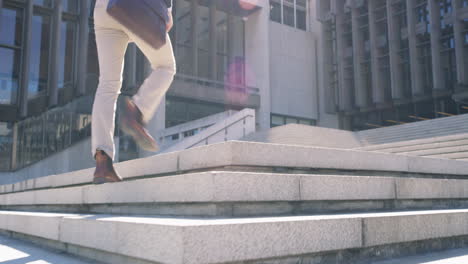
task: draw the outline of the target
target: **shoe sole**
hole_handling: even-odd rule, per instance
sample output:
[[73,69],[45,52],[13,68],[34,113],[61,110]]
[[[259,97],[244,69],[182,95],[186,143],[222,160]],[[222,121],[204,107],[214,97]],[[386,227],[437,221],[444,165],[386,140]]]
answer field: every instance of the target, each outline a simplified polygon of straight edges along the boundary
[[109,180],[104,177],[101,177],[93,179],[93,184],[97,184],[96,185],[107,183],[119,182],[121,181],[115,181]]

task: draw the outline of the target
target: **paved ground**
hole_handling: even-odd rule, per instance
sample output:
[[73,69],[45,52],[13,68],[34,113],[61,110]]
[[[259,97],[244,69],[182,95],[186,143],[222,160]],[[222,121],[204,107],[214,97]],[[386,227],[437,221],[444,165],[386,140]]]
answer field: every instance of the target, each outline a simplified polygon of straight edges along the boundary
[[4,236],[0,236],[0,264],[95,264],[95,262],[89,262],[64,254],[41,248],[32,244],[27,243],[22,241],[11,239]]
[[468,247],[463,249],[459,249],[446,251],[423,255],[424,256],[417,256],[404,258],[385,261],[377,262],[372,264],[468,264]]

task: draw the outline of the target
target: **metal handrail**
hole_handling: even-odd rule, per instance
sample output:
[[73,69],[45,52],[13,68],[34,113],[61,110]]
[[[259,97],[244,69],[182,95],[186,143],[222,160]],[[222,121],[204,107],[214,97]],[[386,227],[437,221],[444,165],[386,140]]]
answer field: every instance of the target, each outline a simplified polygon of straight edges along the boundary
[[243,118],[236,121],[230,124],[230,125],[216,131],[212,133],[203,139],[199,141],[198,141],[194,144],[190,145],[188,148],[190,148],[204,141],[206,142],[210,137],[215,135],[220,132],[227,129],[235,124],[236,124],[241,121],[243,121],[248,117],[255,117],[252,115],[247,115],[243,117]]

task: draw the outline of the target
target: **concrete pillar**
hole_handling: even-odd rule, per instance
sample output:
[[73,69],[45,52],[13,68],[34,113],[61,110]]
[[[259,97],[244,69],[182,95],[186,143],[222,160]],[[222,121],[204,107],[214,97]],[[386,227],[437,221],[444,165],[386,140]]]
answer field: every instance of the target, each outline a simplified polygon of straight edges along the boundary
[[[318,80],[322,79],[323,84],[319,86],[324,86],[323,96],[324,94],[325,107],[325,111],[329,113],[335,113],[335,93],[338,91],[333,90],[329,85],[331,81],[330,78],[330,73],[333,69],[333,61],[331,61],[333,51],[333,47],[329,47],[329,44],[325,35],[329,24],[323,24],[320,29],[320,34],[321,38],[317,41],[317,45],[320,45],[321,52],[317,52],[317,56],[319,56],[320,63],[318,64],[324,67],[317,67],[320,72],[319,76],[323,76]],[[336,90],[339,86],[334,86]],[[320,98],[317,99],[320,100]]]
[[357,107],[367,107],[367,96],[365,88],[365,83],[362,72],[363,72],[361,63],[364,55],[364,44],[363,37],[361,33],[359,21],[359,10],[353,6],[351,10],[352,20],[352,36],[353,48],[354,82],[355,102]]
[[196,0],[192,0],[191,3],[191,12],[192,14],[191,19],[192,29],[191,33],[192,51],[192,74],[195,76],[199,75],[198,74],[198,42],[197,38],[198,26],[197,19],[198,21],[198,4]]
[[59,67],[61,67],[59,59],[60,44],[61,36],[62,10],[62,0],[55,0],[52,28],[51,51],[50,63],[49,92],[49,105],[50,107],[54,106],[58,104],[58,72]]
[[88,48],[89,30],[89,17],[88,0],[81,0],[80,3],[79,31],[78,59],[78,69],[77,88],[76,95],[84,95],[86,92],[87,67]]
[[368,1],[369,19],[370,43],[371,61],[372,87],[373,103],[381,104],[385,102],[385,96],[384,85],[382,85],[382,73],[379,68],[379,56],[381,55],[378,48],[378,33],[376,21],[377,19],[374,12],[375,8],[376,1]]
[[218,65],[217,60],[217,41],[216,37],[217,31],[217,22],[216,1],[211,1],[210,3],[209,10],[210,14],[209,15],[210,22],[209,26],[210,34],[209,33],[210,41],[210,57],[209,55],[211,68],[210,71],[210,75],[211,79],[216,80],[217,80],[217,69]]
[[462,33],[464,25],[463,24],[463,19],[461,19],[460,15],[462,7],[462,0],[454,0],[453,4],[454,10],[454,17],[455,15],[454,24],[454,29],[455,51],[457,73],[457,77],[458,83],[464,85],[468,85],[468,77],[466,74],[466,68],[467,66],[465,60],[466,52],[464,47],[465,43],[465,37],[463,33]]
[[26,117],[28,109],[28,88],[29,82],[31,43],[33,10],[34,0],[28,0],[25,10],[24,29],[23,48],[21,72],[20,82],[19,105],[20,109],[19,110],[21,117]]
[[351,110],[352,106],[351,95],[351,88],[350,84],[346,81],[345,64],[345,51],[347,47],[344,38],[344,5],[337,5],[336,16],[337,55],[338,71],[338,89],[339,109],[342,111]]
[[409,46],[411,75],[412,76],[411,80],[412,92],[413,95],[423,95],[424,93],[422,83],[421,70],[421,66],[418,61],[419,55],[419,51],[417,47],[416,24],[416,19],[414,9],[416,1],[412,0],[406,0],[407,6],[408,35]]
[[432,65],[433,87],[434,90],[443,90],[445,87],[443,80],[443,73],[441,65],[441,45],[440,41],[441,37],[440,14],[439,0],[428,0],[430,20],[431,34],[430,33],[431,39],[431,49]]
[[13,134],[12,143],[11,162],[11,167],[9,167],[13,170],[16,170],[17,168],[17,163],[18,145],[18,122],[17,122],[13,124]]
[[270,52],[269,29],[269,22],[270,24],[268,2],[266,1],[261,2],[261,9],[248,16],[245,25],[245,44],[246,66],[246,84],[247,86],[259,88],[260,92],[260,107],[256,111],[257,124],[256,129],[266,129],[270,128],[271,101],[270,80]]
[[391,80],[392,98],[395,99],[403,99],[403,92],[401,72],[400,65],[401,61],[398,53],[401,48],[401,41],[400,43],[401,35],[401,26],[398,20],[394,17],[393,13],[395,12],[392,5],[392,1],[386,1],[387,8],[388,30],[389,51],[390,67]]

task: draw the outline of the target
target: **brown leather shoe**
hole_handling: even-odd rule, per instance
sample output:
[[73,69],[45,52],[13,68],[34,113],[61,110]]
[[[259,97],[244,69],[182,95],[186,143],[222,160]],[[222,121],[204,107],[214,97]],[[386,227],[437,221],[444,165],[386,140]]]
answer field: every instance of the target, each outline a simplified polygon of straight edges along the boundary
[[132,136],[136,143],[143,149],[149,151],[156,152],[160,149],[158,145],[154,138],[150,135],[148,131],[145,127],[146,125],[143,120],[143,116],[141,112],[135,104],[129,97],[124,97],[124,107],[120,122],[122,131],[127,134]]
[[96,153],[95,157],[96,163],[96,169],[94,173],[94,177],[93,182],[95,184],[101,184],[111,182],[118,182],[122,181],[122,179],[116,172],[113,166],[112,160],[105,152],[101,150],[97,150]]

